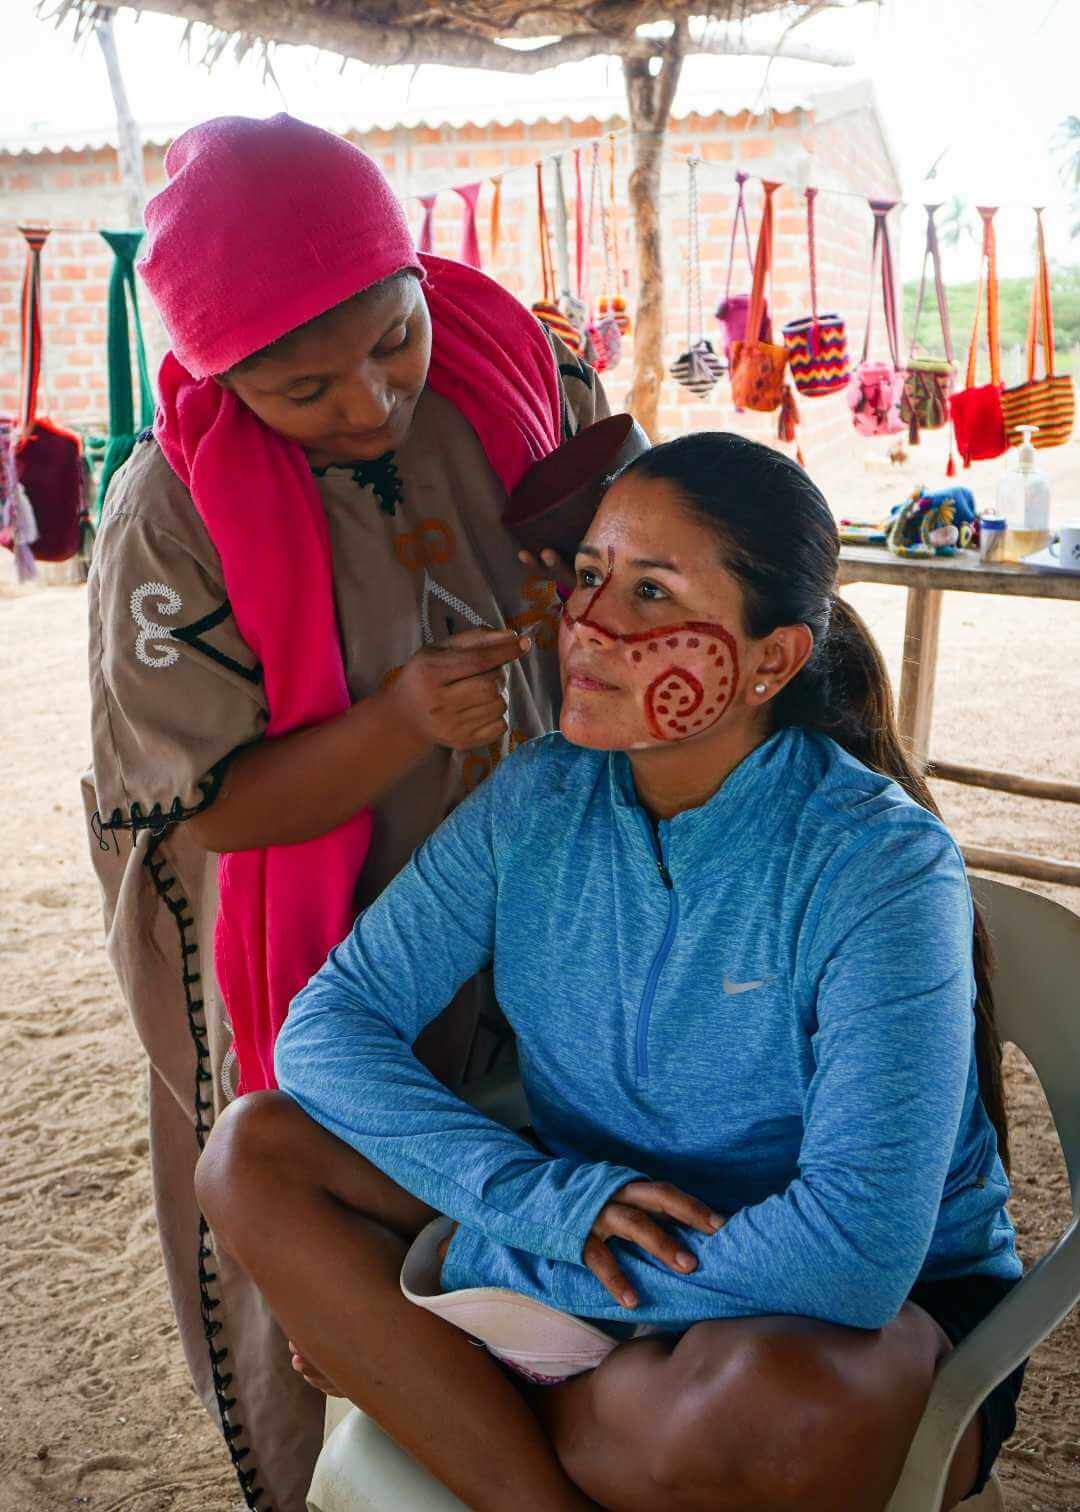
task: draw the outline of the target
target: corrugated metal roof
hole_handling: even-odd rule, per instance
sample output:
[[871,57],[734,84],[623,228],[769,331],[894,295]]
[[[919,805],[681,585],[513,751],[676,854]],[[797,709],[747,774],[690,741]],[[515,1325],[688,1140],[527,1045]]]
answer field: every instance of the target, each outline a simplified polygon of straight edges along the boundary
[[[364,107],[337,119],[320,118],[318,123],[330,129],[359,133],[441,127],[535,125],[625,118],[625,91],[620,68],[609,60],[597,59],[532,76],[510,77],[477,71],[439,70],[457,76],[451,81],[439,79],[440,90],[416,86],[417,103],[386,75],[365,79]],[[794,80],[771,81],[763,88],[761,59],[694,57],[687,60],[672,116],[678,121],[692,114],[735,116],[747,111],[758,114],[812,107],[822,90]],[[66,126],[44,123],[39,127],[16,133],[0,128],[0,153],[7,154],[95,150],[116,145],[116,125]],[[149,145],[164,146],[197,119],[142,123],[143,141]]]

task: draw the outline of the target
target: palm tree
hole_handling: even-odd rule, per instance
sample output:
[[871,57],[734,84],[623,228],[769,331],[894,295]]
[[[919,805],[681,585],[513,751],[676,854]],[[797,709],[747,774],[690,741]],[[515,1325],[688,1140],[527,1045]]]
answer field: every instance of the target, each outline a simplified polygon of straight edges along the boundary
[[1059,124],[1053,140],[1053,149],[1060,160],[1059,172],[1063,182],[1072,193],[1080,192],[1080,116],[1070,114]]
[[938,223],[938,230],[941,243],[945,248],[956,248],[963,240],[974,240],[974,231],[971,220],[969,204],[959,195],[955,195],[943,206],[941,218]]

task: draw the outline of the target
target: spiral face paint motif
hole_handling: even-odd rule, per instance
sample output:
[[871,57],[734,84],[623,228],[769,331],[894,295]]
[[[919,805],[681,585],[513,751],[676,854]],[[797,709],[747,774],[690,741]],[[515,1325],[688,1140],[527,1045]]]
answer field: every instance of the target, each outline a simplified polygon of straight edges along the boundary
[[635,684],[640,683],[645,718],[650,734],[657,740],[677,741],[703,732],[717,723],[734,699],[739,680],[738,648],[731,634],[720,624],[700,621],[686,622],[626,635],[607,629],[592,617],[595,604],[611,581],[614,553],[609,549],[609,570],[580,617],[564,611],[569,627],[579,624],[592,628],[610,640],[620,642],[627,650],[628,669]]

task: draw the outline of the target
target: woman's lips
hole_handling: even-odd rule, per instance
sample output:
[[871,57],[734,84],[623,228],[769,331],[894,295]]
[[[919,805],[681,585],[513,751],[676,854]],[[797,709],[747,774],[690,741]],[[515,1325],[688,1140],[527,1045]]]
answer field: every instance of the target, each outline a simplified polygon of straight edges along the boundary
[[615,686],[591,675],[581,672],[572,672],[569,677],[568,686],[585,691],[599,692],[618,691]]

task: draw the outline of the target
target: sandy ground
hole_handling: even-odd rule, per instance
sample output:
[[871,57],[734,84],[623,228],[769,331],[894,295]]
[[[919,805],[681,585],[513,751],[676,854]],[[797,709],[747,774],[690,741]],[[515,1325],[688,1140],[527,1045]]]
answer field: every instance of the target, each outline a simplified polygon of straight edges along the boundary
[[[214,1430],[191,1393],[166,1298],[150,1204],[141,1058],[103,954],[97,893],[88,864],[76,779],[86,760],[85,592],[75,587],[14,588],[7,556],[0,565],[0,767],[3,774],[3,821],[0,825],[0,1065],[3,1069],[0,1207],[0,1332],[7,1389],[0,1401],[0,1512],[43,1512],[87,1506],[95,1512],[231,1512],[239,1501]],[[933,751],[951,758],[1076,779],[1080,741],[1080,605],[965,595],[946,596]],[[1080,1509],[1080,1317],[1074,1315],[1037,1354],[1030,1369],[1019,1428],[1000,1465],[1012,1510]],[[1068,1202],[1063,1170],[1039,1086],[1026,1065],[1010,1052],[1009,1077],[1016,1173],[1013,1211],[1029,1264],[1066,1224]],[[947,819],[963,839],[1080,859],[1080,809],[940,785]],[[838,501],[846,511],[901,496],[935,457],[926,450],[902,471],[848,473]],[[849,591],[878,634],[896,674],[903,622],[903,594],[867,584]],[[1059,518],[1080,518],[1080,446],[1053,455]],[[1080,889],[1057,889],[1058,900],[1080,911]]]

